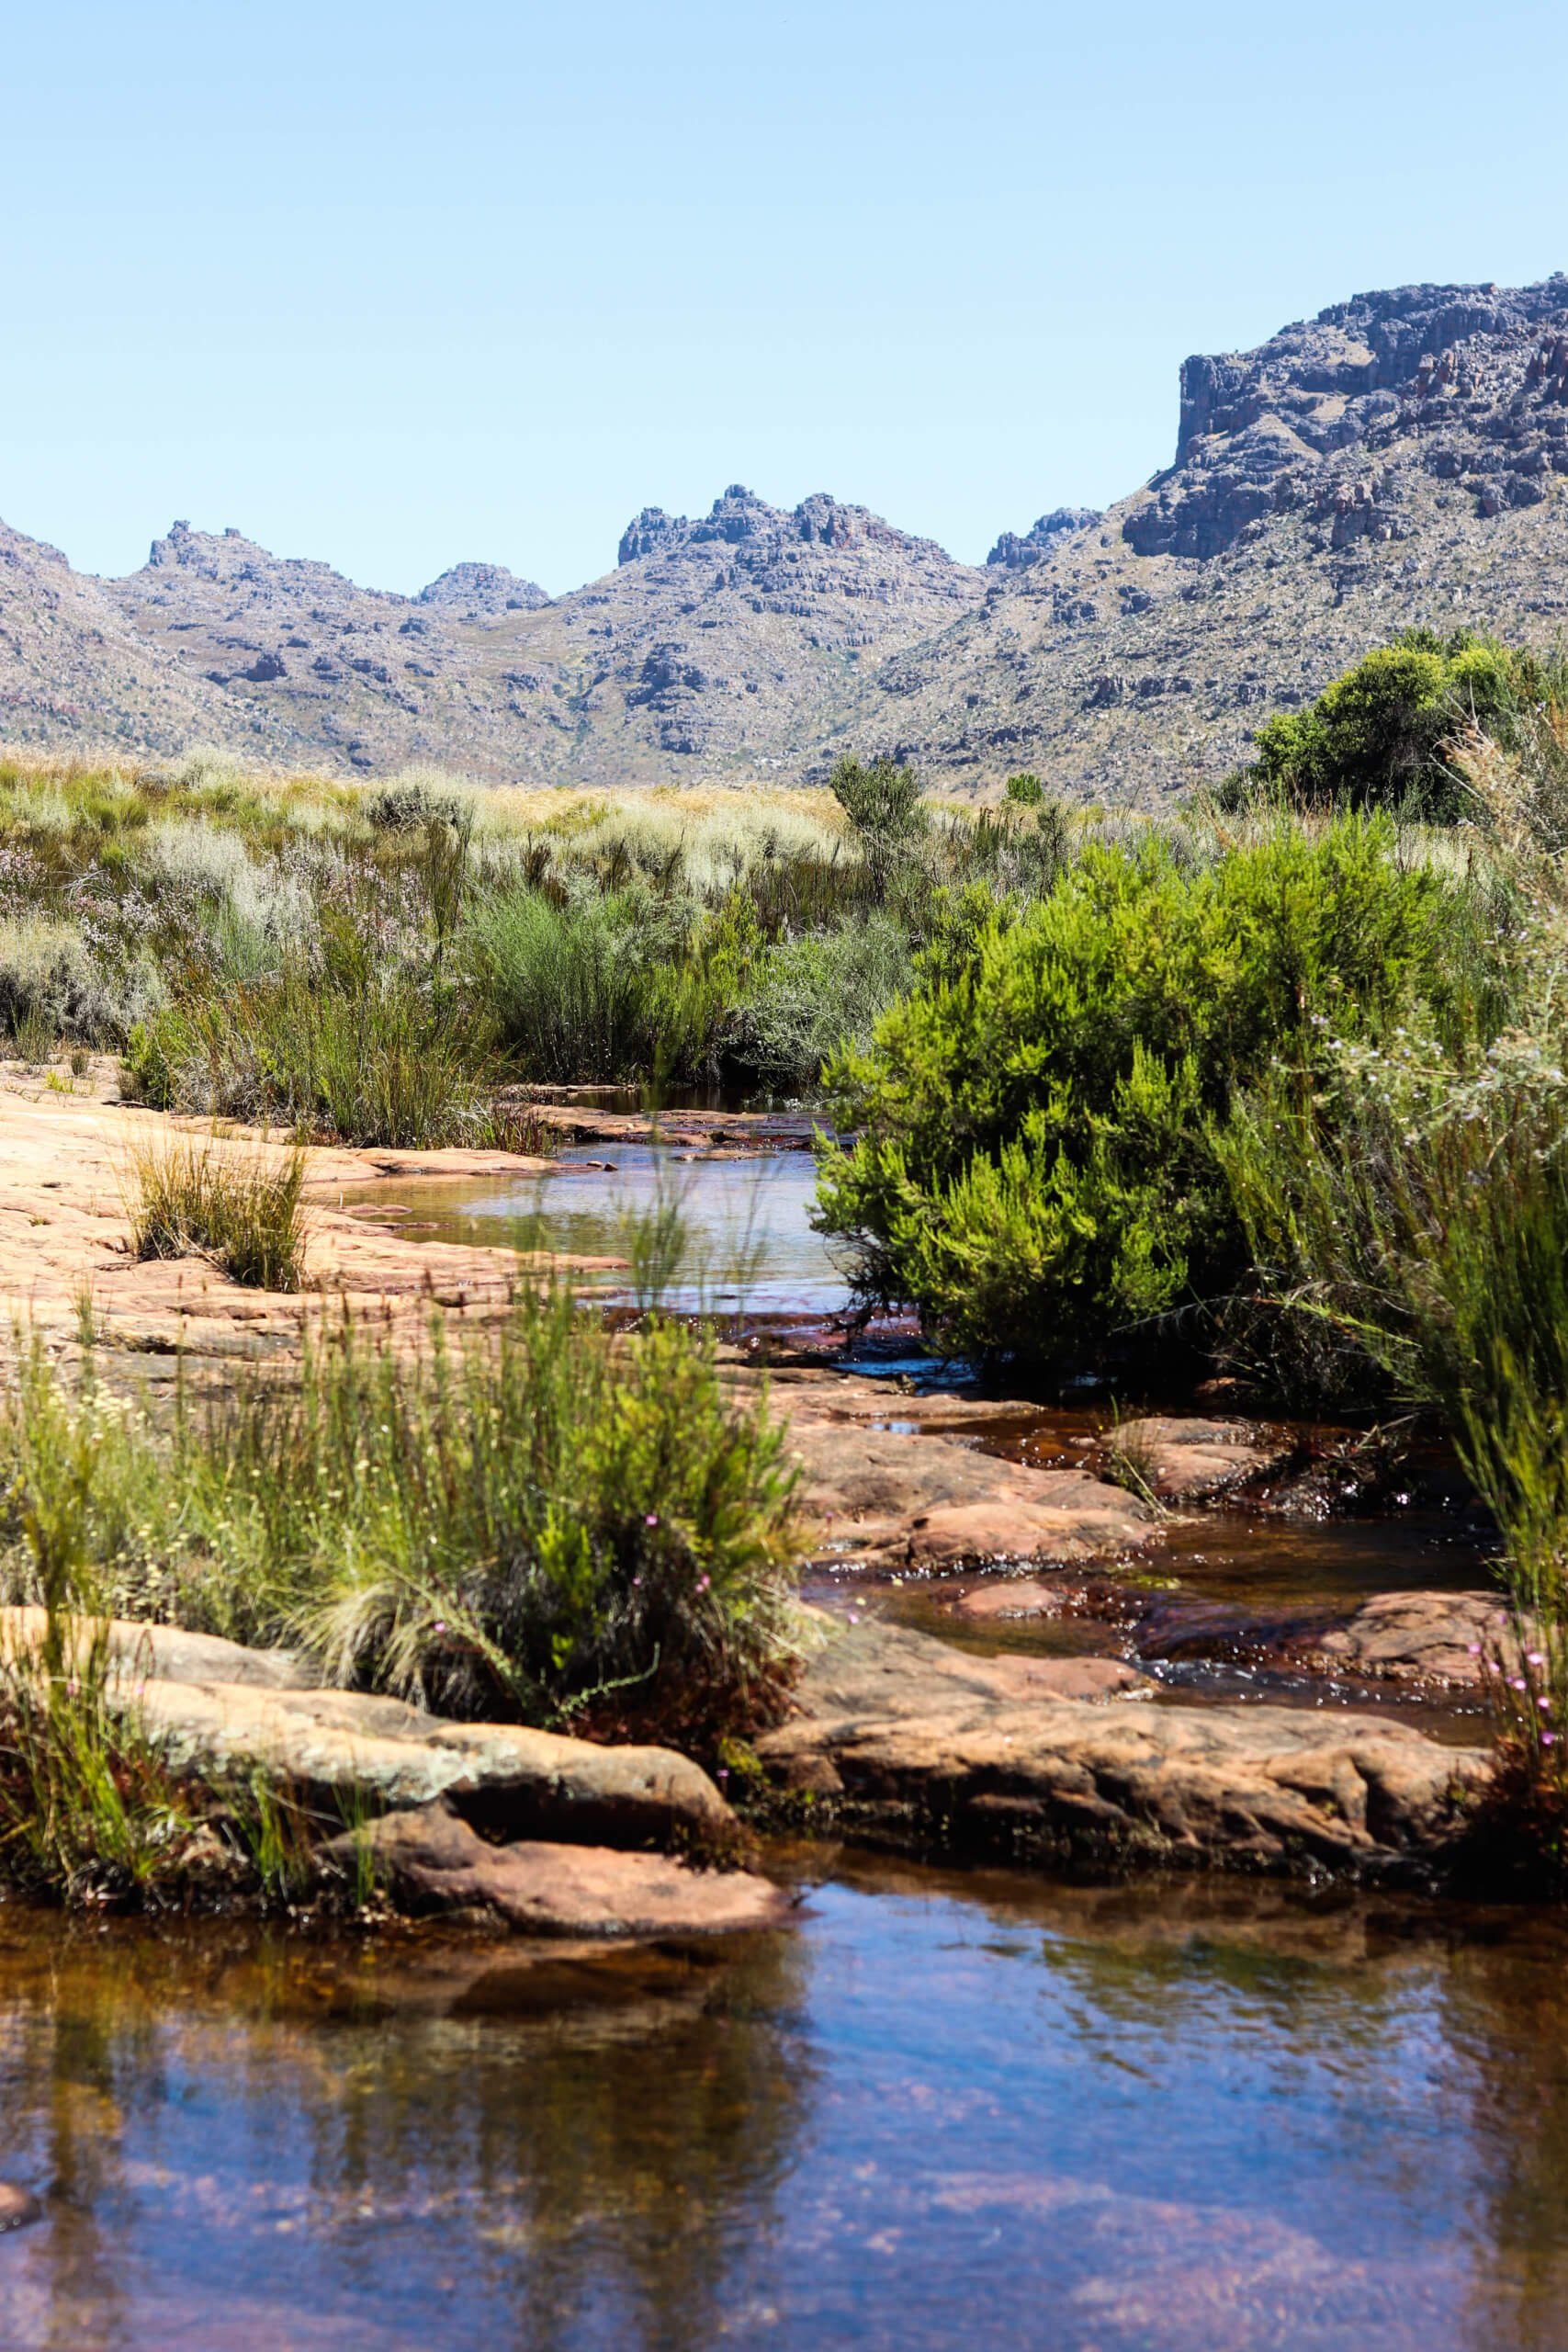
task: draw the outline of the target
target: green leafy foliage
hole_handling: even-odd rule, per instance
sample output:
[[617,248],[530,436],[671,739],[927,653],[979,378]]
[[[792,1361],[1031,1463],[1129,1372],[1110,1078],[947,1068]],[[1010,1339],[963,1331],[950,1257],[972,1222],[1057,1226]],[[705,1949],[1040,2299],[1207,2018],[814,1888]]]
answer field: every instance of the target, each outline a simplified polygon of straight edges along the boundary
[[1304,712],[1278,715],[1258,731],[1255,758],[1223,796],[1234,807],[1248,792],[1280,797],[1298,808],[1397,808],[1443,821],[1475,811],[1461,775],[1444,751],[1449,740],[1468,724],[1506,741],[1519,714],[1562,686],[1555,665],[1463,629],[1446,639],[1418,628],[1365,656]]
[[838,1125],[859,1138],[824,1162],[818,1223],[856,1245],[860,1292],[869,1300],[911,1299],[946,1343],[1050,1358],[1098,1348],[1114,1331],[1229,1286],[1245,1264],[1245,1243],[1212,1140],[1236,1088],[1283,1050],[1309,1051],[1317,1023],[1356,1026],[1384,1017],[1420,990],[1447,993],[1455,910],[1436,876],[1399,866],[1386,823],[1346,818],[1316,838],[1286,825],[1259,845],[1198,867],[1184,865],[1157,836],[1133,848],[1088,850],[1046,899],[1017,914],[976,901],[954,912],[969,941],[934,955],[928,985],[884,1016],[870,1050],[842,1055],[828,1072]]

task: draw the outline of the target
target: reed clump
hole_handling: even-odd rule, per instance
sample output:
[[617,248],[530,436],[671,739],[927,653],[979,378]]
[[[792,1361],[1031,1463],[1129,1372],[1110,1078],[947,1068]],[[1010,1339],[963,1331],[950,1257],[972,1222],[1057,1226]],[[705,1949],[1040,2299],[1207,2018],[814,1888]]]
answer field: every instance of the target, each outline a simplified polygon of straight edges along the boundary
[[301,1198],[305,1171],[304,1153],[295,1147],[279,1161],[264,1148],[243,1148],[207,1139],[152,1142],[132,1150],[126,1182],[132,1253],[141,1260],[202,1256],[239,1283],[274,1291],[297,1292],[303,1283],[306,1237]]

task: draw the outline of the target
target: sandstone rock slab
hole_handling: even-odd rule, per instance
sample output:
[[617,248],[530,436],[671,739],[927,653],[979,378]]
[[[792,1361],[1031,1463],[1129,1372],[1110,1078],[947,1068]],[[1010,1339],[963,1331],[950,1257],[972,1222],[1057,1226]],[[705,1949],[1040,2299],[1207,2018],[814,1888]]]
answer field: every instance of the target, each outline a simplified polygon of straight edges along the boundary
[[1314,1634],[1303,1647],[1303,1662],[1325,1671],[1357,1674],[1376,1679],[1474,1688],[1482,1683],[1487,1660],[1506,1657],[1511,1671],[1517,1652],[1507,1611],[1495,1593],[1423,1590],[1379,1594],[1362,1605],[1347,1623]]
[[1071,1564],[1110,1557],[1159,1541],[1160,1521],[1145,1502],[1077,1470],[1037,1470],[977,1451],[949,1436],[899,1433],[791,1419],[791,1444],[803,1470],[802,1506],[820,1525],[819,1550],[827,1555],[852,1555],[880,1569],[931,1569],[976,1559],[1049,1560]]
[[1124,1421],[1104,1435],[1101,1456],[1118,1450],[1140,1464],[1148,1463],[1148,1484],[1160,1502],[1208,1500],[1269,1475],[1288,1460],[1292,1450],[1289,1440],[1271,1436],[1245,1421],[1153,1416]]
[[1473,1751],[1446,1748],[1411,1727],[1337,1710],[1328,1713],[1273,1706],[1090,1705],[998,1677],[998,1659],[942,1667],[929,1653],[943,1646],[875,1623],[846,1633],[811,1662],[798,1694],[802,1713],[757,1742],[760,1759],[778,1788],[831,1801],[849,1821],[957,1844],[999,1842],[1053,1852],[1086,1848],[1155,1860],[1239,1863],[1266,1868],[1324,1866],[1373,1876],[1413,1866],[1438,1867],[1454,1851],[1491,1774],[1488,1759]]

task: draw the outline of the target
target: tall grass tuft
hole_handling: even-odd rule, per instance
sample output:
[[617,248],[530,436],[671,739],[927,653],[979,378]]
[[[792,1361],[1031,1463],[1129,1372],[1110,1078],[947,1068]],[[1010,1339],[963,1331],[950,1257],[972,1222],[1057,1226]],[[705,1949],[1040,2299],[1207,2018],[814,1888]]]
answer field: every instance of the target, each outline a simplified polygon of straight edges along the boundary
[[242,1284],[276,1291],[296,1291],[302,1285],[305,1235],[300,1200],[305,1170],[304,1153],[296,1148],[277,1165],[262,1150],[241,1155],[231,1147],[184,1140],[157,1142],[132,1151],[127,1182],[133,1254],[142,1260],[201,1255]]
[[30,1642],[12,1619],[0,1638],[0,1871],[14,1883],[70,1900],[132,1898],[172,1871],[196,1824],[159,1743],[147,1734],[131,1693],[115,1690],[107,1626],[94,1609],[93,1551],[107,1527],[97,1489],[104,1481],[100,1415],[91,1395],[84,1410],[67,1404],[37,1341],[20,1352],[15,1386],[6,1402],[4,1509],[13,1534],[24,1544],[45,1616],[41,1641]]
[[582,1315],[569,1294],[522,1295],[499,1335],[450,1351],[436,1329],[429,1354],[411,1363],[358,1339],[348,1325],[309,1355],[296,1393],[259,1389],[183,1448],[176,1475],[200,1521],[221,1530],[226,1611],[247,1631],[287,1634],[311,1649],[330,1677],[388,1689],[446,1711],[554,1723],[601,1713],[705,1736],[767,1713],[787,1654],[784,1629],[795,1480],[763,1403],[738,1408],[723,1393],[711,1340],[662,1318],[616,1339]]
[[[90,1392],[71,1403],[37,1347],[0,1404],[0,1497],[8,1498],[6,1585],[17,1600],[72,1595],[104,1615],[158,1618],[255,1644],[303,1643],[331,1678],[407,1695],[450,1713],[646,1734],[704,1745],[769,1718],[792,1669],[790,1601],[796,1479],[764,1398],[739,1404],[723,1387],[712,1338],[656,1314],[636,1333],[613,1333],[563,1293],[525,1293],[501,1329],[448,1348],[437,1329],[413,1362],[344,1326],[308,1350],[297,1385],[262,1378],[179,1414],[172,1432]],[[36,1541],[31,1517],[39,1495],[51,1498]]]

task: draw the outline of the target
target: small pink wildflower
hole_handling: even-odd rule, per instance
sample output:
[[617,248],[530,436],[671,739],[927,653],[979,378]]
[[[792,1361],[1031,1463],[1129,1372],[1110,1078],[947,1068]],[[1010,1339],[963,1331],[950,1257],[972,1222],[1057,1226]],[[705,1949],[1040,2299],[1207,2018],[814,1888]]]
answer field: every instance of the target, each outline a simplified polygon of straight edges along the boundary
[[1538,1708],[1544,1711],[1550,1711],[1551,1705],[1550,1696],[1543,1694],[1537,1698]]
[[446,1621],[442,1620],[434,1621],[434,1631],[437,1634],[444,1634],[446,1630]]
[[1472,1657],[1477,1657],[1481,1655],[1481,1645],[1478,1642],[1467,1645],[1468,1654]]
[[654,1527],[659,1524],[658,1513],[650,1513],[647,1515],[646,1524],[650,1527]]
[[1556,1735],[1549,1730],[1543,1730],[1540,1735],[1540,1740],[1543,1747],[1555,1744]]
[[696,1588],[697,1591],[702,1592],[705,1591],[709,1589],[711,1580],[707,1574],[704,1574],[698,1580]]
[[1509,1686],[1517,1691],[1523,1692],[1527,1688],[1526,1679],[1522,1677],[1509,1678]]

